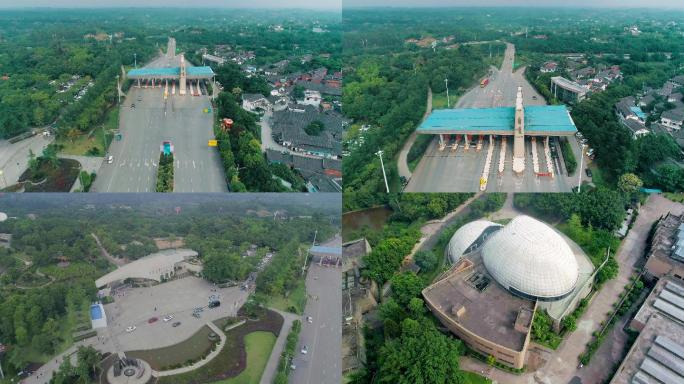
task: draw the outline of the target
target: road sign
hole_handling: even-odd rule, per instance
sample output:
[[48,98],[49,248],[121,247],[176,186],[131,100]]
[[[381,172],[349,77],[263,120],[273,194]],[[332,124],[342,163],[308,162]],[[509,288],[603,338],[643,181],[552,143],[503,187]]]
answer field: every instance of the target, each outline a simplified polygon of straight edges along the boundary
[[208,140],[208,146],[211,147],[217,147],[218,143],[218,141],[214,139],[212,140]]

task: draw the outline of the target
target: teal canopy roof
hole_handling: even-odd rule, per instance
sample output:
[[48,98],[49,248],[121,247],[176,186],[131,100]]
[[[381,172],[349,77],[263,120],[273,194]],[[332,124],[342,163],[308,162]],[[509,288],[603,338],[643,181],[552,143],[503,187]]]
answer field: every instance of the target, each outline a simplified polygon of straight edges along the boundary
[[[128,72],[128,76],[133,78],[162,77],[173,77],[180,76],[180,67],[168,67],[164,68],[143,68],[133,69]],[[208,66],[201,66],[197,67],[187,67],[186,72],[188,77],[210,77],[214,75],[213,70]]]
[[[418,133],[437,133],[452,134],[463,133],[482,134],[487,133],[512,134],[514,129],[515,107],[498,107],[496,108],[449,109],[434,110],[421,124],[418,128]],[[562,106],[530,106],[524,107],[525,117],[525,131],[529,133],[548,133],[552,135],[567,135],[574,134],[577,130],[566,107]]]

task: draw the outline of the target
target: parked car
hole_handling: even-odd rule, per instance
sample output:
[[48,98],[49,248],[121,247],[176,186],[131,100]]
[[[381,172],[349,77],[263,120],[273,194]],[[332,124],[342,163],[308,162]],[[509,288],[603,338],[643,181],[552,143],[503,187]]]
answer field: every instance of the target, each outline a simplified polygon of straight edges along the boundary
[[312,317],[311,316],[307,316],[306,320],[307,320],[308,323],[312,323],[313,321]]
[[126,332],[129,333],[130,333],[136,330],[138,328],[135,326],[130,326],[126,328]]
[[587,176],[591,178],[592,177],[592,173],[591,169],[587,168],[585,170]]
[[302,355],[303,354],[307,354],[308,352],[308,350],[306,346],[303,346],[301,350]]
[[172,325],[172,327],[177,327],[181,325],[181,322],[174,322]]
[[107,162],[108,164],[112,164],[113,162],[113,157],[112,155],[108,155],[107,158]]
[[165,322],[167,322],[175,318],[174,317],[173,315],[168,315],[163,318],[164,323]]

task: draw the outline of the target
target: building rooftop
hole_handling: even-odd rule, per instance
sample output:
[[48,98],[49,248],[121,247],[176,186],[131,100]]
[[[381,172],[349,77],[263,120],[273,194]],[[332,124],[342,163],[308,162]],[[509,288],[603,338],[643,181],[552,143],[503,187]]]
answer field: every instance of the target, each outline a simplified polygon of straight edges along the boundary
[[124,265],[113,271],[97,279],[95,283],[97,287],[103,287],[114,282],[121,281],[129,278],[161,281],[160,277],[164,272],[173,267],[178,263],[198,256],[198,252],[188,249],[168,249],[144,257]]
[[[158,77],[162,78],[167,77],[180,77],[180,67],[172,67],[150,68],[145,68],[132,69],[127,73],[128,77],[133,79]],[[186,66],[186,74],[188,78],[211,78],[214,74],[213,70],[208,66]]]
[[647,256],[646,267],[647,271],[653,276],[660,277],[671,272],[676,273],[684,267],[683,259],[677,257],[675,251],[684,247],[684,233],[678,229],[684,222],[684,214],[677,215],[671,212],[661,219],[658,223],[652,237],[650,250]]
[[[514,131],[515,107],[499,107],[494,108],[450,109],[444,109],[434,110],[421,124],[418,128],[418,133],[437,133],[452,134],[459,133],[512,135]],[[524,107],[525,121],[525,134],[574,135],[577,131],[566,107],[562,106],[530,106]]]
[[671,311],[678,308],[680,312],[684,312],[684,286],[668,278],[660,280],[637,313],[633,322],[645,325],[609,384],[619,384],[680,383],[684,382],[684,317]]
[[[423,290],[423,295],[428,302],[451,321],[461,326],[480,337],[515,351],[521,351],[531,327],[527,323],[527,332],[521,332],[520,328],[516,328],[516,323],[522,321],[535,310],[535,302],[518,297],[513,295],[494,282],[484,266],[477,251],[468,258],[460,260],[445,277]],[[531,315],[527,321],[531,323]]]
[[448,246],[448,255],[450,263],[455,263],[464,255],[479,248],[481,242],[475,242],[482,237],[485,231],[491,228],[488,232],[494,231],[500,229],[502,225],[485,220],[477,220],[468,223],[460,227],[454,234],[450,240]]
[[587,89],[586,89],[576,82],[572,81],[560,76],[555,76],[557,77],[552,77],[552,81],[556,84],[565,89],[579,94],[587,94]]
[[489,273],[494,277],[497,282],[507,289],[522,296],[544,300],[554,300],[566,296],[574,290],[577,285],[579,269],[577,260],[572,250],[565,240],[555,230],[544,223],[525,215],[516,217],[500,230],[493,234],[482,247],[482,257]]

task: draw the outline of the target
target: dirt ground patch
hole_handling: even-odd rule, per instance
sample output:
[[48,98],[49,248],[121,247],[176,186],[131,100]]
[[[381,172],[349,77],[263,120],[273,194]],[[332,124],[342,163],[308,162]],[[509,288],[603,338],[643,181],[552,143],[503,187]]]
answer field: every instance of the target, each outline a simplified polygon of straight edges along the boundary
[[153,239],[158,249],[161,250],[175,248],[180,248],[184,247],[185,243],[183,238],[170,239],[168,238],[155,238]]

